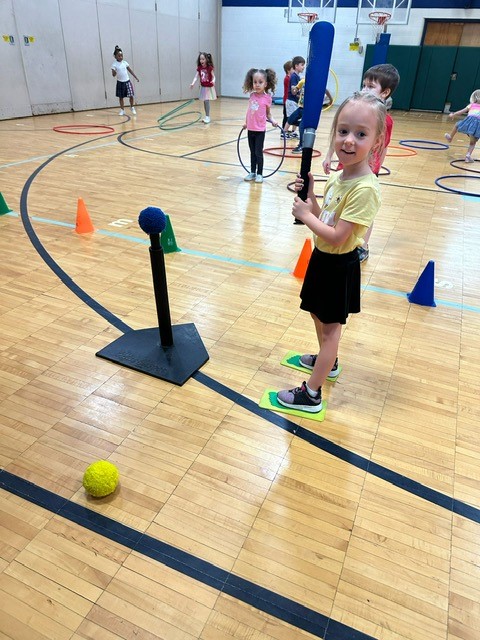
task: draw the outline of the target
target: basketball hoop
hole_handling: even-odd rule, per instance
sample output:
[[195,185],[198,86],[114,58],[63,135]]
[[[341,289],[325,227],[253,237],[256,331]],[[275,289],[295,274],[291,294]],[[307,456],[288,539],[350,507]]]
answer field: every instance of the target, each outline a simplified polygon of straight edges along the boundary
[[377,11],[369,13],[369,18],[372,24],[374,39],[375,43],[378,43],[382,32],[386,32],[386,23],[391,19],[391,14],[387,12]]
[[301,24],[302,30],[302,36],[308,36],[309,33],[313,25],[318,19],[318,14],[313,12],[306,12],[302,13],[297,14]]

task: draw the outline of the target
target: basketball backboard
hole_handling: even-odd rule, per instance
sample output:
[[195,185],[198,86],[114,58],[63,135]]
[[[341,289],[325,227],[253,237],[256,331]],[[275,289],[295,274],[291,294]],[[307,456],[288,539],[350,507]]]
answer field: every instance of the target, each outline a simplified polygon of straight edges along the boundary
[[412,0],[358,0],[357,20],[357,24],[372,24],[368,14],[377,11],[387,12],[391,14],[391,17],[388,22],[389,25],[396,24],[408,24],[411,5]]
[[307,13],[316,13],[319,21],[326,21],[331,23],[335,23],[335,19],[337,4],[337,0],[289,0],[289,6],[287,12],[287,18],[288,22],[298,23],[302,21],[298,16],[298,14]]

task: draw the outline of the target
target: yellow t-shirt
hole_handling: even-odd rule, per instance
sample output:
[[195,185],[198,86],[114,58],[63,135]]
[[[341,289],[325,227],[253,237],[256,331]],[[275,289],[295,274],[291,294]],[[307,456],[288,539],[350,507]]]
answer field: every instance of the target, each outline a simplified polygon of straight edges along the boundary
[[362,244],[362,239],[373,222],[381,203],[381,196],[377,177],[373,173],[354,179],[342,180],[342,172],[337,172],[329,177],[325,187],[323,205],[319,219],[327,225],[334,227],[340,218],[353,224],[352,233],[342,245],[334,247],[319,237],[314,235],[315,246],[322,252],[336,254],[349,253]]

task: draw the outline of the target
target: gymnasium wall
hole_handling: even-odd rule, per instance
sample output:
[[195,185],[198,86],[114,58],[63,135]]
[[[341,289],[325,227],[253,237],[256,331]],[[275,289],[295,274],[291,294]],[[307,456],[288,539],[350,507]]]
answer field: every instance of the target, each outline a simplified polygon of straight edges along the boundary
[[[245,72],[252,66],[271,66],[278,72],[280,84],[276,94],[280,96],[284,62],[295,55],[307,55],[307,38],[302,37],[300,25],[288,22],[285,16],[289,0],[137,0],[0,0],[0,84],[4,89],[0,94],[0,119],[117,106],[115,83],[110,71],[114,44],[123,47],[125,57],[141,80],[135,87],[139,104],[187,99],[193,94],[188,87],[194,75],[196,58],[200,50],[212,51],[217,69],[217,88],[222,96],[241,97]],[[374,42],[370,25],[356,25],[356,0],[338,0],[332,67],[340,80],[338,102],[359,87],[367,44]],[[420,45],[425,18],[480,20],[480,0],[414,0],[409,25],[389,25],[392,45]],[[361,54],[348,48],[356,35],[365,49]],[[331,81],[328,88],[335,89]]]
[[140,79],[140,84],[134,82],[138,103],[143,104],[191,98],[192,94],[189,86],[195,73],[195,65],[199,50],[209,51],[218,59],[219,0],[0,0],[0,87],[0,119],[51,113],[109,107],[119,105],[115,93],[115,82],[110,70],[116,43],[123,49],[125,58]]
[[[283,63],[297,54],[307,57],[307,38],[302,37],[300,24],[288,22],[286,16],[288,1],[259,1],[223,0],[222,7],[221,72],[222,96],[242,97],[242,86],[246,71],[252,67],[271,67],[276,71],[279,78],[276,95],[281,97],[283,90]],[[356,25],[357,1],[339,0],[336,14],[334,47],[331,66],[339,80],[339,92],[336,102],[340,102],[360,87],[366,46],[374,42],[372,28],[368,25]],[[409,23],[405,25],[388,25],[388,31],[391,35],[390,43],[396,45],[420,45],[426,18],[465,20],[480,20],[480,0],[423,0],[413,0]],[[359,37],[364,49],[362,53],[348,49],[355,36]],[[335,87],[331,77],[328,86],[331,92]],[[469,9],[461,8],[467,5],[474,7]]]

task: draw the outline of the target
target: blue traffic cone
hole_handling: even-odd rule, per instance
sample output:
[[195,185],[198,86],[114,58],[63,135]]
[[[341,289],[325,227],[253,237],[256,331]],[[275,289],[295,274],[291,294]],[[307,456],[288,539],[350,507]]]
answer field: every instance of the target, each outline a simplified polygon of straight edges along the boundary
[[435,307],[436,305],[434,298],[434,261],[430,260],[427,264],[419,278],[414,288],[407,296],[410,303],[426,306]]

